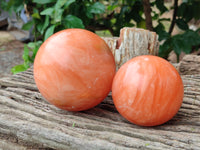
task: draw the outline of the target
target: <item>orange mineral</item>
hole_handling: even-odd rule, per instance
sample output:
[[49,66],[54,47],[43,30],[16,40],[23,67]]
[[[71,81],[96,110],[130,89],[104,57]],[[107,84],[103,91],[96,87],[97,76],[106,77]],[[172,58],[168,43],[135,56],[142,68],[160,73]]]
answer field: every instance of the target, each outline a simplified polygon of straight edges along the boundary
[[131,122],[138,125],[145,126],[153,126],[162,124],[166,122],[172,118],[178,111],[182,103],[184,91],[182,80],[179,74],[173,66],[167,61],[159,57],[150,55],[142,55],[144,56],[139,56],[132,59],[127,62],[119,69],[114,78],[112,88],[112,94],[115,106],[121,115]]
[[34,63],[34,78],[37,86],[39,90],[45,99],[50,103],[62,109],[70,111],[80,111],[89,109],[99,104],[107,96],[111,89],[113,78],[115,74],[115,63],[114,58],[108,46],[103,39],[102,39],[97,35],[89,31],[82,29],[68,29],[58,32],[47,39],[41,46],[36,56]]

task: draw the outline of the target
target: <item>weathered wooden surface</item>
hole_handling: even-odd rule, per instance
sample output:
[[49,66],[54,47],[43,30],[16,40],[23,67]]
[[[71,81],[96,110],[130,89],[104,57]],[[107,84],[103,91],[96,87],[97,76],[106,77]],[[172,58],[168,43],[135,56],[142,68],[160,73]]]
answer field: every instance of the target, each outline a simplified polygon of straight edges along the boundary
[[118,39],[117,37],[111,38],[105,37],[107,38],[103,38],[109,46],[115,58],[117,69],[121,66],[126,62],[132,58],[136,56],[143,55],[157,55],[158,53],[159,48],[158,35],[154,32],[150,32],[152,31],[137,28],[133,28],[125,27],[120,30],[120,36]]
[[10,149],[10,147],[15,147],[15,149],[27,149],[25,148],[37,149],[41,148],[46,149],[57,149],[62,150],[71,149],[91,150],[106,149],[110,150],[121,149],[172,149],[192,149],[196,150],[200,149],[200,75],[192,76],[182,76],[185,87],[185,94],[183,104],[177,115],[170,121],[163,125],[155,127],[140,127],[130,123],[123,118],[116,110],[114,106],[110,95],[99,105],[96,107],[87,111],[81,112],[70,112],[59,109],[47,103],[42,97],[38,91],[33,79],[32,70],[27,70],[29,71],[5,78],[0,79],[0,144],[0,149]]
[[187,74],[188,75],[200,74],[200,56],[198,55],[185,55],[181,61],[179,66],[179,70],[178,68],[180,74],[183,75]]

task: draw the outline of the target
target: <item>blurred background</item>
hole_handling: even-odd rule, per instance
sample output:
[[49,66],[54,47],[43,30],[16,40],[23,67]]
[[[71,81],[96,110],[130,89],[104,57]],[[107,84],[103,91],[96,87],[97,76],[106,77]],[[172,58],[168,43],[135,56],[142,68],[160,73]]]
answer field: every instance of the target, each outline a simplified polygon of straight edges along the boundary
[[169,60],[171,62],[175,63],[181,60],[183,55],[190,53],[199,54],[200,42],[200,0],[117,0],[119,1],[113,0],[0,0],[0,78],[12,73],[17,73],[28,69],[32,64],[38,49],[45,40],[54,33],[67,28],[83,28],[94,32],[100,36],[106,36],[110,37],[115,36],[119,36],[120,29],[124,27],[133,27],[142,28],[156,32],[159,36],[160,45],[159,56]]

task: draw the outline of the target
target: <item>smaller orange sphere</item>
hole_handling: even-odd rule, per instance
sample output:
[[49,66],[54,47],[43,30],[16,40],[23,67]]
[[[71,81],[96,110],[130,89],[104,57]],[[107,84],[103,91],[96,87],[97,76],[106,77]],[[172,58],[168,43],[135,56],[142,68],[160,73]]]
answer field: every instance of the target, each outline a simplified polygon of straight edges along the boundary
[[138,125],[145,126],[153,126],[162,124],[166,122],[172,118],[178,111],[181,106],[183,98],[184,93],[184,89],[183,85],[182,80],[176,69],[168,62],[160,57],[148,55],[142,55],[134,58],[130,60],[121,67],[116,74],[113,81],[112,90],[112,94],[115,106],[121,115],[131,122]]
[[97,35],[89,31],[81,29],[67,29],[56,33],[53,35],[44,42],[41,46],[36,56],[34,63],[34,78],[37,86],[40,92],[48,102],[62,109],[70,111],[80,111],[84,110],[89,109],[99,104],[107,95],[111,90],[113,78],[115,74],[115,63],[114,58],[110,49],[103,39],[102,39]]

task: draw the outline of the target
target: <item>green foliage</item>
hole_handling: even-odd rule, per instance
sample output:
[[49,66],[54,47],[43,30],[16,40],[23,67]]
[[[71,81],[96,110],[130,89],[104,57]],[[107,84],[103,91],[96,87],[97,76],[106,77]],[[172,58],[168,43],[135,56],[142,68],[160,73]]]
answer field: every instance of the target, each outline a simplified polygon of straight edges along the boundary
[[17,13],[19,12],[24,8],[22,4],[23,4],[23,0],[19,0],[15,1],[16,0],[10,0],[10,1],[6,3],[5,1],[1,3],[4,3],[4,9],[6,10],[11,14],[13,11]]
[[77,17],[73,15],[67,15],[64,19],[65,24],[63,25],[67,28],[84,28],[84,26],[82,20]]
[[177,19],[176,22],[177,26],[181,29],[184,30],[188,30],[189,28],[187,23],[184,19],[180,18],[182,19]]
[[[25,5],[26,5],[30,14],[32,19],[21,28],[27,30],[33,28],[33,32],[35,36],[35,42],[27,45],[24,50],[23,60],[24,58],[24,64],[14,67],[11,71],[16,72],[25,70],[34,62],[34,57],[39,47],[36,47],[42,42],[36,42],[38,38],[43,40],[45,40],[54,33],[67,28],[83,28],[95,32],[98,30],[104,30],[114,36],[119,36],[120,29],[124,27],[137,27],[146,29],[146,25],[143,4],[143,0],[117,0],[119,1],[111,0],[41,0],[9,0],[8,3],[3,0],[0,3],[4,9],[10,12],[15,11],[18,15]],[[199,47],[200,43],[200,37],[199,32],[190,30],[188,25],[191,20],[196,20],[200,19],[200,0],[183,0],[179,6],[175,15],[175,19],[165,18],[161,17],[164,13],[174,9],[176,7],[167,7],[166,3],[162,0],[152,0],[150,2],[152,13],[151,18],[155,24],[154,24],[153,29],[159,36],[159,40],[162,44],[159,51],[159,56],[167,58],[169,53],[173,50],[179,56],[181,52],[189,53]],[[169,26],[172,27],[173,22],[183,33],[173,36],[169,30]],[[37,45],[34,49],[33,45]],[[32,47],[29,46],[32,44]]]
[[36,55],[38,50],[42,43],[42,41],[38,41],[36,42],[30,42],[26,45],[25,43],[24,48],[24,52],[22,57],[24,61],[24,63],[13,67],[11,70],[13,74],[14,74],[27,70],[34,61]]
[[156,6],[159,10],[161,14],[162,14],[167,11],[169,10],[167,8],[164,4],[164,0],[156,0],[155,3]]
[[[31,7],[27,10],[31,13],[32,20],[23,25],[22,30],[30,30],[32,27],[36,39],[41,38],[42,36],[43,42],[54,33],[61,30],[68,28],[85,28],[85,24],[89,26],[93,22],[95,17],[100,17],[95,15],[101,14],[105,12],[105,7],[102,3],[82,0],[21,0],[15,1],[17,0],[10,0],[7,4],[5,0],[1,2],[5,6],[4,9],[10,12],[14,11],[17,13],[21,11],[24,7],[24,4]],[[24,52],[23,56],[24,64],[18,65],[12,68],[11,70],[14,74],[28,69],[33,62],[38,49],[42,42],[40,41],[34,41],[36,42],[31,42],[24,46]],[[85,21],[82,20],[86,17]],[[80,11],[84,11],[81,14]]]
[[98,2],[94,3],[94,4],[89,6],[87,9],[87,13],[90,14],[101,14],[105,12],[105,6],[99,2]]
[[22,29],[25,30],[30,30],[30,28],[34,25],[34,21],[30,21],[28,22],[22,26]]
[[196,0],[186,0],[182,2],[180,6],[178,6],[178,10],[176,18],[174,21],[178,28],[182,30],[182,34],[175,35],[173,36],[166,31],[166,29],[162,23],[162,21],[154,28],[158,35],[159,35],[159,39],[160,41],[164,41],[159,50],[159,56],[166,58],[167,58],[169,53],[173,50],[177,55],[177,59],[179,62],[179,56],[181,52],[185,52],[187,54],[192,52],[192,50],[198,49],[200,45],[200,35],[198,31],[199,30],[195,31],[190,30],[188,25],[191,20],[194,19],[200,19],[200,16],[198,10],[200,10],[200,1]]
[[187,30],[187,31],[182,34],[178,34],[174,36],[167,38],[167,39],[164,43],[164,44],[160,46],[159,55],[162,57],[167,58],[168,54],[173,50],[177,55],[177,59],[178,59],[181,52],[186,52],[184,53],[189,54],[194,46],[199,46],[200,44],[200,36],[198,32],[198,31]]
[[45,40],[53,34],[56,26],[54,25],[51,26],[47,29],[45,33],[44,40]]
[[33,0],[33,3],[44,4],[53,3],[51,2],[56,2],[56,0]]

